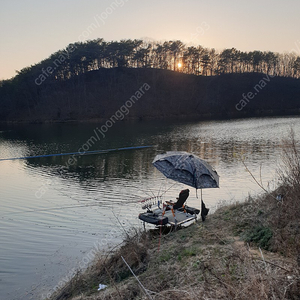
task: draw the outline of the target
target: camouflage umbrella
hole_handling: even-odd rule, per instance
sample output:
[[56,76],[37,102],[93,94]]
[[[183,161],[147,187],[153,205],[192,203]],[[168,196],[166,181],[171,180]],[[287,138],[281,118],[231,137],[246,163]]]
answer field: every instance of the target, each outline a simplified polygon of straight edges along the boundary
[[207,188],[219,188],[219,177],[217,173],[208,163],[196,156],[192,154],[185,152],[173,151],[169,151],[164,154],[160,154],[155,157],[153,161],[153,165],[163,174],[168,178],[184,184],[188,185],[197,189],[201,189],[201,205],[203,213],[201,212],[202,219],[204,219],[208,212],[202,200],[202,189]]

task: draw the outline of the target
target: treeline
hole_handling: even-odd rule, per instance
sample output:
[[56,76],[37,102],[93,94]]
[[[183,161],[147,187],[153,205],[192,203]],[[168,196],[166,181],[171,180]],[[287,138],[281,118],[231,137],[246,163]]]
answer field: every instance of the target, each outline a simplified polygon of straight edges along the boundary
[[[46,59],[35,65],[22,69],[13,79],[0,81],[0,119],[17,119],[26,112],[27,119],[42,114],[44,120],[50,109],[53,113],[49,115],[50,120],[54,115],[60,118],[73,118],[72,115],[76,115],[76,119],[89,116],[90,104],[98,108],[97,115],[104,118],[103,112],[108,110],[107,105],[113,107],[119,90],[126,91],[137,86],[120,87],[120,77],[122,73],[116,72],[109,73],[110,80],[105,79],[103,71],[116,70],[146,70],[177,71],[176,74],[202,75],[199,77],[214,79],[215,75],[259,74],[266,74],[270,76],[300,78],[300,57],[293,53],[282,54],[271,52],[254,51],[250,52],[243,52],[234,48],[218,51],[200,46],[188,46],[178,40],[174,41],[158,42],[138,40],[125,40],[108,42],[100,39],[70,44],[64,49],[56,52]],[[138,80],[130,80],[127,84],[143,84]],[[162,85],[165,91],[172,87],[173,83]],[[92,75],[96,72],[101,72],[96,81],[97,75]],[[161,83],[157,82],[156,86],[158,91]],[[136,72],[134,76],[139,76],[140,72]],[[222,101],[218,100],[219,105],[223,105]],[[171,78],[169,73],[163,73]],[[88,81],[93,80],[92,86]],[[99,93],[103,93],[100,100]],[[192,90],[197,89],[191,85]],[[77,94],[72,93],[77,89]],[[237,82],[232,88],[236,88]],[[101,85],[105,81],[105,86]]]
[[269,51],[268,52],[256,51],[246,52],[240,51],[234,48],[224,50],[219,52],[214,49],[205,48],[201,46],[188,46],[179,40],[160,42],[137,40],[126,40],[106,42],[102,38],[85,42],[77,42],[69,45],[64,49],[56,52],[48,58],[33,66],[25,68],[18,72],[18,76],[30,73],[36,79],[36,84],[40,84],[50,76],[57,80],[64,80],[94,70],[105,68],[125,67],[130,68],[150,68],[163,69],[177,71],[189,74],[209,76],[217,75],[225,73],[242,73],[255,72],[278,76],[299,78],[300,74],[300,57],[295,52],[282,54]]

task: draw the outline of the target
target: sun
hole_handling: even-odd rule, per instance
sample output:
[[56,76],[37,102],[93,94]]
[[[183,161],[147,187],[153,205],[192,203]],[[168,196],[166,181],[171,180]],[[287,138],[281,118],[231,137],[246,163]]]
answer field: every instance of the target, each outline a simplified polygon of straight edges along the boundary
[[181,68],[183,66],[181,65],[183,64],[179,63],[177,64],[178,68]]

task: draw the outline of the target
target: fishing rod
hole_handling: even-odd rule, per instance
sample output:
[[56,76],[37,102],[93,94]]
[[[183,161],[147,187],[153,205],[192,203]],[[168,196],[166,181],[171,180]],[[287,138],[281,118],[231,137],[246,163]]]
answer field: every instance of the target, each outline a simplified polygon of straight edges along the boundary
[[[109,202],[109,203],[105,201],[98,201],[95,199],[86,200],[84,201],[91,202],[93,203],[88,203],[84,204],[80,203],[83,200],[77,200],[80,204],[76,204],[61,206],[49,207],[38,209],[25,210],[23,211],[5,213],[4,215],[0,215],[0,219],[6,216],[15,215],[21,215],[27,213],[44,212],[60,210],[67,209],[79,208],[92,207],[99,207],[101,208],[106,207],[110,207],[115,204],[119,205],[130,204],[134,204],[138,202],[143,202],[146,200],[150,200],[150,198],[143,200],[136,201],[138,200],[126,201],[117,201]],[[73,201],[77,199],[74,199],[70,197]],[[151,199],[154,198],[153,196]],[[157,198],[159,197],[158,195]]]
[[148,146],[141,146],[127,147],[110,149],[98,150],[89,151],[79,152],[61,153],[42,155],[32,156],[28,156],[9,158],[1,158],[0,161],[14,160],[29,159],[35,158],[52,157],[59,156],[78,155],[86,155],[106,153],[116,151],[132,150],[139,149],[143,149],[153,147],[152,145]]

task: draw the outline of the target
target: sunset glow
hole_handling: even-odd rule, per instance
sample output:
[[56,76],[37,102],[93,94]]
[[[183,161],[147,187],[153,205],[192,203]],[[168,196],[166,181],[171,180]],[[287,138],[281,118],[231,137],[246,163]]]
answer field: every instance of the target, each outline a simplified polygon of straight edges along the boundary
[[[34,0],[29,3],[19,0],[5,2],[0,11],[1,42],[0,57],[0,79],[7,79],[15,75],[17,70],[33,65],[47,58],[53,53],[66,47],[71,43],[102,38],[106,41],[128,39],[137,39],[150,40],[154,43],[161,41],[180,40],[188,46],[201,46],[215,49],[219,52],[226,48],[235,48],[241,51],[271,51],[280,53],[294,51],[298,54],[300,47],[298,30],[299,26],[298,14],[300,7],[300,2],[291,0],[283,1],[276,0],[272,1],[272,12],[271,14],[269,1],[217,1],[217,5],[212,3],[189,0],[187,2],[166,0],[162,2],[157,0],[149,1],[125,0],[104,1],[91,0],[87,3],[79,0],[69,1],[60,1],[56,0],[43,2]],[[246,21],[251,16],[256,16],[256,20],[249,25]],[[148,20],[146,20],[141,12],[147,12]],[[122,26],[118,25],[122,19]],[[142,23],[144,26],[135,26]],[[183,69],[183,65],[177,67]]]

